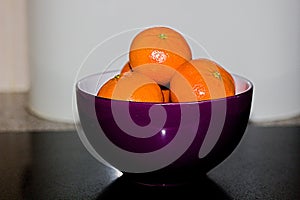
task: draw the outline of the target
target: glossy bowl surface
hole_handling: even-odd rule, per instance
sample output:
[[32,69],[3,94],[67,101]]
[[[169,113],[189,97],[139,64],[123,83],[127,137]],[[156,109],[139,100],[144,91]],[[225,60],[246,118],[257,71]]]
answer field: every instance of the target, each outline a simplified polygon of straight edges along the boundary
[[[176,184],[191,180],[198,175],[203,175],[226,159],[233,151],[239,143],[243,135],[247,125],[251,108],[253,85],[249,80],[237,75],[233,75],[236,83],[236,96],[207,101],[183,103],[148,103],[111,100],[95,96],[96,91],[107,78],[111,77],[116,72],[106,72],[102,74],[94,74],[81,79],[76,85],[76,101],[80,123],[80,135],[87,148],[101,157],[101,161],[121,171],[127,176],[135,181],[146,184]],[[99,84],[100,75],[102,79]]]

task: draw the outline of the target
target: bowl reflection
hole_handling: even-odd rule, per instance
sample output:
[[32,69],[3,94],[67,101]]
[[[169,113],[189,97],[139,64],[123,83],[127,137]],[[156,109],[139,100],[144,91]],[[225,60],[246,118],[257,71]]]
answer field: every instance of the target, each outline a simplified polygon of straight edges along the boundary
[[197,177],[197,181],[193,181],[185,184],[178,185],[171,187],[150,187],[132,182],[128,176],[123,175],[111,184],[101,192],[97,199],[116,199],[121,196],[125,199],[130,199],[134,200],[141,199],[181,199],[193,197],[199,197],[201,194],[201,198],[208,199],[221,199],[225,200],[228,199],[232,199],[221,187],[208,177],[206,176]]

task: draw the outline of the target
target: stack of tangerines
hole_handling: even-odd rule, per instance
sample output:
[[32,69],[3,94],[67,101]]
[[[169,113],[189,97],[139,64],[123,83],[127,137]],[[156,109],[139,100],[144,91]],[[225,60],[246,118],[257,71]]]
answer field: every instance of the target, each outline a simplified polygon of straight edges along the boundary
[[137,34],[131,42],[129,54],[129,60],[123,67],[119,74],[106,82],[99,90],[97,96],[111,99],[142,102],[160,102],[158,103],[200,101],[221,98],[235,95],[235,84],[231,74],[218,64],[212,60],[201,58],[192,58],[191,48],[181,33],[167,27],[153,27],[144,30]]

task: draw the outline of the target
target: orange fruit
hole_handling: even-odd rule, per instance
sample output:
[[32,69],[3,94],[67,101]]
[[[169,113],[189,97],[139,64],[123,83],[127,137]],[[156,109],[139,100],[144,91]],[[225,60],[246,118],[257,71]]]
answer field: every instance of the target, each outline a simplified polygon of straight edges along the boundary
[[[189,45],[183,36],[178,32],[170,28],[166,27],[153,27],[144,30],[136,35],[132,41],[130,47],[129,58],[130,64],[133,69],[137,67],[141,67],[139,72],[143,73],[162,85],[168,84],[171,78],[175,71],[172,69],[175,69],[185,62],[192,59],[192,55],[191,50]],[[154,68],[150,70],[149,68]]]
[[98,91],[97,96],[105,98],[111,98],[113,95],[114,90],[117,84],[120,77],[120,75],[116,75],[116,76],[110,79],[102,85],[100,89]]
[[225,70],[225,69],[215,62],[208,59],[195,59],[197,60],[192,60],[180,66],[170,81],[171,99],[172,102],[183,102],[198,101],[214,99],[227,97],[235,95],[235,84],[233,79],[230,73]]
[[163,102],[163,96],[160,88],[158,84],[146,76],[137,72],[126,72],[120,76],[116,76],[105,83],[98,91],[97,96],[111,99],[120,100],[132,101],[139,102],[155,102],[159,103]]

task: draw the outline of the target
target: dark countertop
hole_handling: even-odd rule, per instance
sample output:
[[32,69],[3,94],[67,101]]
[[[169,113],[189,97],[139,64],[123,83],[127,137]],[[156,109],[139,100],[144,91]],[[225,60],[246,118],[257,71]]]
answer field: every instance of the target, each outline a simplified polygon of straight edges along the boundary
[[188,199],[193,195],[199,199],[300,199],[300,126],[272,127],[265,127],[255,126],[250,124],[238,148],[233,152],[229,158],[208,173],[207,177],[199,177],[198,181],[188,184],[170,187],[154,187],[144,186],[130,182],[126,177],[122,176],[118,172],[103,165],[94,159],[85,149],[75,131],[65,131],[53,132],[49,131],[21,133],[17,132],[0,133],[0,199],[115,199],[120,196],[126,199],[172,199]]

